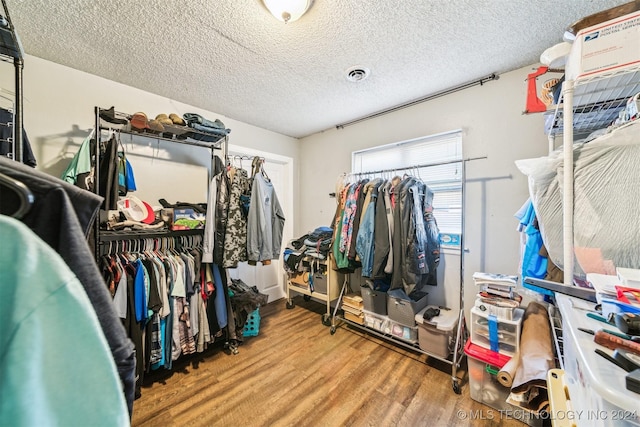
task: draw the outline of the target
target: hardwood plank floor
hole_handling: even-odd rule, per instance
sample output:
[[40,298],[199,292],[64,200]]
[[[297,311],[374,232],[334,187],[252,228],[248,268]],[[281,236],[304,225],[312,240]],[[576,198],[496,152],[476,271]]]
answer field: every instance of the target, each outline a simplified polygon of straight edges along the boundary
[[[219,343],[201,354],[184,357],[175,362],[173,371],[158,371],[148,375],[142,389],[142,397],[134,402],[133,426],[428,426],[445,426],[468,425],[509,427],[525,425],[519,421],[500,416],[498,412],[471,399],[465,377],[461,396],[452,391],[450,365],[404,349],[345,325],[340,325],[334,335],[320,322],[325,305],[295,297],[295,309],[287,310],[283,299],[261,308],[261,323],[258,337],[247,337],[236,355],[228,355]],[[461,369],[458,376],[465,374]]]

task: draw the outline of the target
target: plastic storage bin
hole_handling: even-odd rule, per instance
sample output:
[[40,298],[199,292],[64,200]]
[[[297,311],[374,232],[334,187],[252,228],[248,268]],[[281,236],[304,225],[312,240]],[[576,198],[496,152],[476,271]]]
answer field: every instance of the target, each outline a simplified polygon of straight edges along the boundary
[[387,315],[391,320],[407,326],[414,327],[416,324],[415,319],[415,315],[427,305],[427,293],[418,301],[402,298],[405,292],[398,292],[397,294],[395,289],[387,292]]
[[365,309],[363,310],[364,316],[364,324],[365,326],[380,332],[386,333],[390,333],[389,324],[389,320],[387,316],[374,313]]
[[427,306],[415,315],[415,320],[418,325],[418,336],[419,346],[421,350],[442,358],[447,358],[451,353],[453,343],[459,316],[459,312],[454,310],[447,310],[441,309],[439,316],[434,317],[429,321],[425,320],[423,316],[426,310],[431,307],[438,308],[435,306]]
[[390,334],[395,337],[412,344],[418,344],[418,326],[409,326],[391,321],[389,321],[390,328]]
[[383,315],[387,315],[387,293],[374,290],[368,287],[361,287],[360,289],[361,295],[363,299],[364,305],[364,309],[371,312]]
[[[602,347],[595,343],[592,336],[577,329],[579,328],[596,330],[603,327],[601,322],[586,316],[584,310],[577,310],[577,306],[584,305],[584,301],[557,293],[556,302],[562,316],[562,331],[565,379],[573,411],[580,411],[584,414],[578,425],[582,427],[621,427],[640,426],[640,402],[639,395],[626,389],[626,373],[614,364],[608,362],[594,351]],[[615,330],[614,325],[609,328]]]
[[497,374],[502,367],[510,360],[510,357],[492,351],[476,345],[468,340],[464,348],[467,355],[470,393],[470,397],[474,400],[502,412],[493,414],[497,420],[502,414],[515,418],[531,426],[541,426],[543,421],[542,418],[536,418],[533,414],[511,404],[506,401],[510,393],[510,389],[501,385],[497,379]]
[[[512,320],[507,320],[496,318],[497,325],[497,348],[498,352],[511,357],[516,354],[519,349],[519,341],[521,330],[521,326],[524,310],[519,308],[514,311]],[[492,349],[491,340],[490,314],[481,311],[476,307],[471,308],[471,342],[476,345],[483,347],[487,349]]]
[[326,272],[316,271],[313,275],[313,291],[325,294],[327,293],[328,286],[327,285],[327,276]]

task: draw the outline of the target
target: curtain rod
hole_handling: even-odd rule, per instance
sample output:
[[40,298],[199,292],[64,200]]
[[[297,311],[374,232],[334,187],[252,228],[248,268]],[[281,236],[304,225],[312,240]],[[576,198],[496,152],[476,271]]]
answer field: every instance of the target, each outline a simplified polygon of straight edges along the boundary
[[347,175],[369,175],[390,172],[400,171],[404,170],[417,169],[428,167],[437,166],[456,163],[460,163],[470,161],[483,159],[487,159],[487,155],[482,157],[477,157],[473,158],[461,159],[439,162],[417,165],[387,169],[373,171],[357,172],[353,172],[345,174]]
[[497,80],[499,79],[499,75],[493,73],[480,79],[447,89],[403,104],[384,110],[342,124],[336,125],[336,129],[342,129],[345,127],[390,113],[415,105],[466,89],[477,85],[481,86],[490,81]]

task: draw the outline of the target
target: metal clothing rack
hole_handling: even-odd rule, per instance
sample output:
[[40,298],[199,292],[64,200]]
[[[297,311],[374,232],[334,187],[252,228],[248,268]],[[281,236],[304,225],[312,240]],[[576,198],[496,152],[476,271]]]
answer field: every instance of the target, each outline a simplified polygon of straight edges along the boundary
[[[100,152],[100,137],[103,130],[122,133],[143,138],[149,138],[181,145],[187,145],[200,147],[209,149],[211,153],[211,162],[208,177],[207,185],[209,185],[213,175],[215,166],[215,150],[222,150],[225,157],[228,151],[228,135],[226,135],[216,142],[210,143],[195,140],[183,139],[174,139],[157,134],[134,132],[130,130],[122,125],[113,125],[101,119],[100,113],[107,110],[94,106],[96,137],[96,142],[92,156],[94,157],[92,162],[95,166],[94,171],[94,193],[98,195],[100,178],[99,174]],[[101,231],[99,221],[96,221],[94,233],[95,237],[95,255],[97,260],[100,254],[100,244],[106,241],[125,239],[127,235],[136,236],[136,232],[117,232],[107,232]],[[157,230],[150,235],[158,237],[171,237],[175,232],[173,231],[161,232]],[[114,112],[117,118],[128,119],[130,115],[120,112]],[[204,134],[194,129],[191,130],[196,134]],[[203,233],[203,230],[194,230],[198,233]],[[139,237],[133,237],[134,240]]]
[[[224,158],[228,152],[228,133],[223,136],[215,142],[207,142],[190,139],[179,139],[158,134],[131,131],[130,125],[123,125],[113,124],[101,118],[100,113],[108,110],[94,106],[96,142],[94,147],[92,163],[94,167],[94,193],[99,194],[100,173],[99,169],[100,157],[100,144],[101,134],[103,130],[149,139],[154,139],[158,141],[166,141],[173,144],[195,146],[209,149],[211,161],[208,173],[207,186],[209,186],[215,173],[215,150],[221,150]],[[183,239],[187,236],[202,236],[205,231],[201,229],[193,230],[147,230],[125,231],[100,231],[100,221],[95,221],[94,230],[95,241],[94,254],[96,261],[100,258],[100,251],[108,249],[110,242],[129,241],[138,245],[156,239]],[[238,343],[230,339],[229,324],[227,330],[225,347],[229,349],[232,354],[238,354]],[[114,118],[130,120],[131,115],[121,112],[113,111]],[[196,135],[210,135],[204,132],[189,128],[188,131]],[[227,309],[231,306],[227,299]]]
[[460,379],[457,375],[457,371],[460,366],[464,356],[463,347],[467,336],[466,321],[464,313],[464,258],[465,200],[466,162],[475,160],[486,159],[487,156],[438,162],[372,171],[351,173],[345,175],[363,176],[418,169],[427,167],[458,163],[461,163],[461,209],[460,264],[459,315],[453,354],[447,358],[443,358],[420,349],[417,344],[413,345],[376,330],[351,321],[342,317],[338,317],[337,313],[348,286],[348,279],[345,278],[331,321],[331,334],[335,334],[336,328],[335,318],[338,318],[350,325],[406,348],[450,364],[452,369],[451,375],[453,391],[457,394],[461,394]]
[[0,18],[0,61],[11,62],[14,64],[15,72],[15,96],[13,108],[13,159],[22,163],[23,159],[23,80],[24,52],[21,43],[9,14],[6,0],[2,0],[3,14]]

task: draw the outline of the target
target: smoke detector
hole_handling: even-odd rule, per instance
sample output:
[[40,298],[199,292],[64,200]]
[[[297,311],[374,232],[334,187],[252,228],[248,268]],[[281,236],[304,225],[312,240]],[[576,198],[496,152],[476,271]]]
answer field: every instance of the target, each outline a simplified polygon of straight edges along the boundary
[[370,75],[370,70],[365,67],[355,66],[349,68],[346,72],[346,77],[348,81],[355,82],[359,82],[364,80]]

